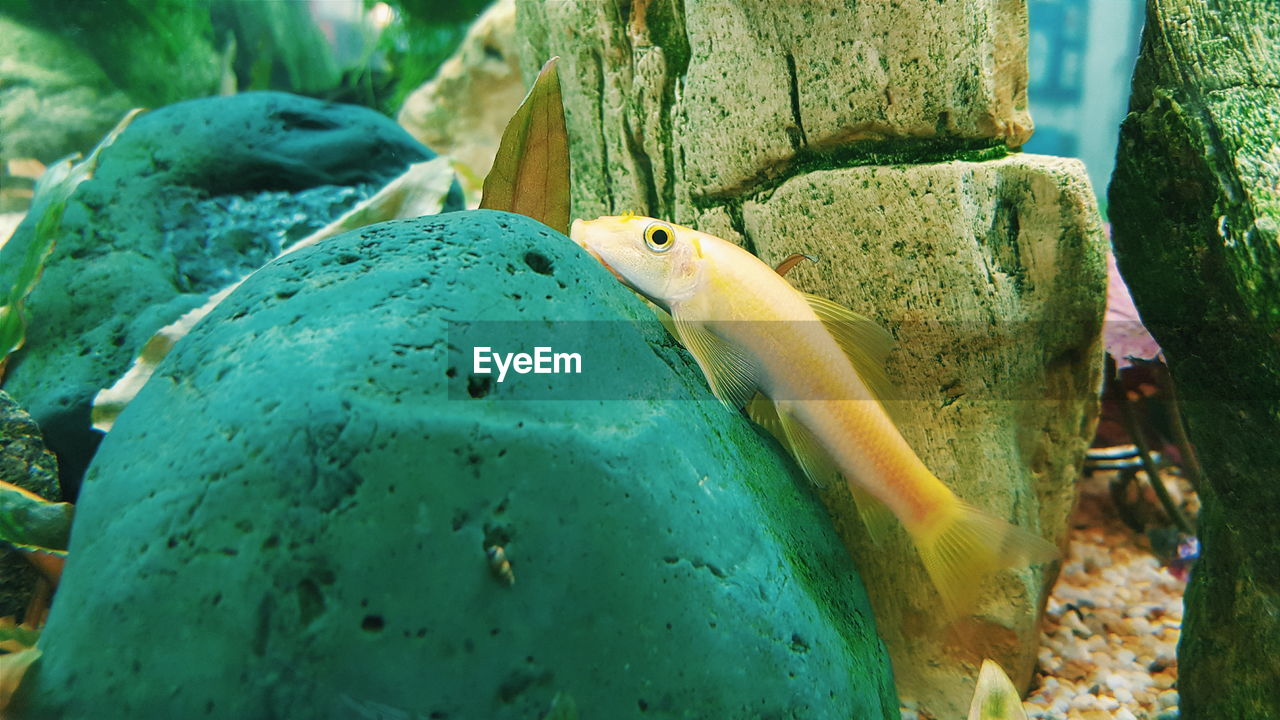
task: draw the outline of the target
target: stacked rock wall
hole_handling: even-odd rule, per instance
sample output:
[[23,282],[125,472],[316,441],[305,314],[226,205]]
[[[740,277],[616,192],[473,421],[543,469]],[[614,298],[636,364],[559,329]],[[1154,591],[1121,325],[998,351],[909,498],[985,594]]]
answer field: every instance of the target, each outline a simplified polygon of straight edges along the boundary
[[[834,2],[776,3],[763,0],[659,0],[611,3],[594,0],[517,0],[525,73],[559,54],[570,141],[575,217],[630,211],[668,218],[736,241],[772,264],[798,251],[819,258],[789,275],[799,288],[832,298],[881,320],[899,341],[888,370],[903,389],[904,435],[930,467],[965,499],[1061,542],[1075,494],[1074,485],[1094,425],[1101,363],[1100,324],[1105,297],[1105,243],[1094,197],[1080,162],[1016,153],[1032,130],[1026,107],[1026,8],[1024,0],[909,0],[895,4]],[[842,494],[826,500],[871,592],[880,631],[890,647],[900,694],[942,717],[963,716],[982,657],[995,657],[1025,687],[1035,663],[1038,615],[1057,566],[1009,571],[990,584],[974,620],[950,626],[905,534],[878,548],[860,530],[850,497]]]

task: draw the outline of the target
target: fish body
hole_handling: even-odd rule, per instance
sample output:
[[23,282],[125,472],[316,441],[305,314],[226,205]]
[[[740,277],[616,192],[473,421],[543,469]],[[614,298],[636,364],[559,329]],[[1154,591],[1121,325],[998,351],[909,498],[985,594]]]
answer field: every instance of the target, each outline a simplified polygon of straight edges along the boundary
[[570,237],[626,284],[670,314],[673,332],[694,356],[717,397],[732,407],[743,408],[787,447],[810,479],[824,485],[844,480],[874,538],[883,531],[886,510],[899,520],[910,534],[949,613],[958,614],[970,604],[978,586],[975,579],[996,569],[1056,557],[1057,549],[1044,540],[964,503],[924,465],[903,437],[881,401],[889,391],[882,364],[893,342],[890,335],[870,320],[829,301],[802,293],[766,264],[737,245],[693,229],[645,217],[626,215],[574,221]]
[[[758,391],[773,401],[779,416],[790,416],[810,430],[847,477],[857,477],[862,488],[888,507],[906,524],[920,525],[928,522],[937,497],[948,491],[926,470],[802,293],[755,256],[736,245],[702,233],[699,239],[704,262],[699,293],[664,304],[666,309],[683,320],[695,322],[760,361],[755,378]],[[677,233],[693,233],[692,229],[680,228]]]

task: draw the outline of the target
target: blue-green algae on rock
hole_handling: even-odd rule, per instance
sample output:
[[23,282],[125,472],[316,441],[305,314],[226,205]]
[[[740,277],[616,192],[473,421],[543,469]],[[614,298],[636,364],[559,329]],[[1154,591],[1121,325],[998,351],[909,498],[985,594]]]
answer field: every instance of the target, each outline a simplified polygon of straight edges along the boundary
[[[564,237],[520,215],[475,210],[370,226],[275,261],[249,280],[178,344],[108,436],[86,476],[62,586],[41,643],[45,655],[28,675],[17,700],[18,718],[365,718],[534,719],[575,706],[581,718],[897,718],[890,667],[854,566],[816,499],[770,441],[711,397],[695,365],[665,337],[642,303]],[[600,398],[522,401],[505,384],[483,383],[448,345],[463,326],[523,320],[529,328],[592,320],[593,363],[579,377],[601,381]],[[638,388],[631,400],[606,398],[604,383]]]
[[[89,423],[93,395],[118,380],[153,333],[274,256],[281,248],[321,228],[415,163],[435,156],[386,117],[368,109],[275,92],[258,92],[181,102],[140,115],[100,157],[95,177],[81,184],[69,200],[45,273],[27,302],[30,321],[26,346],[12,358],[4,388],[33,415],[58,459],[63,489],[72,499],[101,436]],[[0,252],[0,288],[11,285],[44,207],[38,199],[31,213]],[[460,189],[454,189],[444,209],[462,209]]]

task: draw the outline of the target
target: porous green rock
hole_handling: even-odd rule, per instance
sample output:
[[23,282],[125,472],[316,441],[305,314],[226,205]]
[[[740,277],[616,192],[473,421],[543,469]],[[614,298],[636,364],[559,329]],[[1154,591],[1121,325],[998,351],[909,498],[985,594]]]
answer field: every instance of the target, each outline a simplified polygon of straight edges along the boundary
[[1280,511],[1280,445],[1274,439],[1280,435],[1280,290],[1280,7],[1267,0],[1150,0],[1128,115],[1122,125],[1117,163],[1109,194],[1118,263],[1145,323],[1164,350],[1203,470],[1197,531],[1203,549],[1187,587],[1178,666],[1181,714],[1188,720],[1229,718],[1280,719],[1280,653],[1280,544],[1274,526]]
[[[770,440],[712,398],[692,360],[670,342],[641,302],[566,238],[525,217],[476,210],[371,226],[286,256],[249,279],[181,341],[118,421],[93,463],[81,495],[63,584],[40,645],[45,654],[22,683],[15,718],[266,717],[539,718],[574,706],[582,718],[897,718],[887,658],[856,572],[821,506]],[[474,370],[469,342],[493,323],[511,331],[494,342],[513,347],[583,325],[592,342],[569,349],[584,354],[581,375],[508,377],[502,384]],[[523,395],[573,378],[577,399],[529,400]],[[501,547],[510,575],[491,557]]]
[[[26,346],[10,360],[4,387],[32,413],[59,459],[63,486],[72,498],[101,435],[89,427],[92,396],[119,379],[150,335],[279,252],[280,246],[319,229],[414,163],[432,154],[388,119],[370,110],[278,93],[249,93],[177,103],[139,116],[112,145],[103,150],[94,177],[80,185],[68,203],[53,251],[39,285],[29,298]],[[44,208],[39,201],[0,253],[0,288],[11,283]],[[456,191],[445,209],[461,209],[461,194]]]

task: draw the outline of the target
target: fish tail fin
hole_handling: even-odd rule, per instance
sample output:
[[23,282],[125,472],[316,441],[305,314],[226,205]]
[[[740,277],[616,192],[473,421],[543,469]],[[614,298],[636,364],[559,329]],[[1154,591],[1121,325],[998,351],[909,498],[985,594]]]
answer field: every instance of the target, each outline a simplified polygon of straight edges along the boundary
[[1036,535],[956,499],[939,520],[912,533],[924,565],[950,616],[958,617],[972,608],[983,580],[997,570],[1051,561],[1061,556],[1054,545]]

